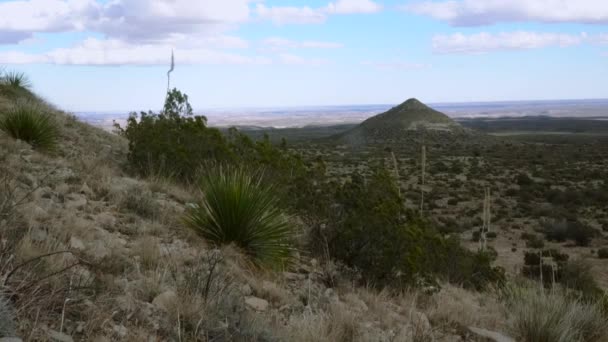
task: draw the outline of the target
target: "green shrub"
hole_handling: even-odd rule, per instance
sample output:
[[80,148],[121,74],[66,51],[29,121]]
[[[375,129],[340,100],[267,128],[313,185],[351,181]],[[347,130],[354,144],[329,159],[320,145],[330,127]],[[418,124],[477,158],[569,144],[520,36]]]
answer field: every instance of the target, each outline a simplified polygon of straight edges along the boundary
[[293,252],[292,242],[293,230],[288,218],[280,208],[279,200],[273,188],[262,183],[263,178],[261,172],[250,172],[243,168],[231,167],[219,167],[209,170],[202,178],[200,187],[204,197],[199,203],[188,211],[185,217],[186,224],[204,238],[217,245],[234,244],[242,249],[247,253],[260,265],[281,266],[289,262]]
[[359,174],[352,175],[351,179],[337,189],[333,201],[335,205],[332,211],[335,216],[329,217],[330,227],[323,232],[328,245],[327,249],[333,258],[359,270],[364,276],[363,281],[378,287],[390,286],[399,287],[415,285],[422,279],[432,283],[436,277],[471,288],[482,289],[489,283],[503,280],[503,275],[500,269],[491,266],[493,255],[485,252],[473,253],[462,247],[457,238],[445,238],[429,223],[419,217],[418,213],[406,210],[391,172],[384,168],[380,167],[374,170],[373,174],[365,179]]
[[52,115],[47,108],[32,102],[18,102],[14,107],[10,109],[3,115],[0,112],[0,130],[16,139],[22,140],[30,144],[33,148],[43,150],[53,150],[56,146],[59,135],[58,127]]
[[187,181],[194,180],[197,170],[202,162],[206,160],[225,160],[229,153],[225,140],[219,130],[207,127],[205,116],[194,116],[186,95],[175,89],[168,93],[163,111],[158,114],[152,112],[133,113],[129,116],[125,129],[117,125],[118,132],[129,140],[129,152],[128,157],[130,164],[136,172],[144,176],[154,174],[170,176]]
[[600,248],[597,252],[598,258],[603,259],[608,259],[608,248]]
[[505,300],[510,318],[509,323],[509,329],[517,341],[569,342],[591,342],[602,341],[608,333],[608,323],[599,306],[594,304],[583,302],[575,298],[569,297],[559,291],[548,291],[533,287],[513,288],[506,292]]

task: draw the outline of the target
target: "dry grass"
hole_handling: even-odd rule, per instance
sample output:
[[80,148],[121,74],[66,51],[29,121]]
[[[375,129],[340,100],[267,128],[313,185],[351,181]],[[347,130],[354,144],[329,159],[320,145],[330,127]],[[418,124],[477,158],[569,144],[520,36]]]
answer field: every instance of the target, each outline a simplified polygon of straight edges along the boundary
[[599,342],[608,340],[608,321],[604,316],[599,306],[591,303],[585,303],[576,298],[569,297],[559,290],[549,291],[535,287],[515,287],[508,290],[506,297],[507,306],[509,313],[509,327],[511,332],[517,340],[528,341],[563,342],[569,341],[574,342]]

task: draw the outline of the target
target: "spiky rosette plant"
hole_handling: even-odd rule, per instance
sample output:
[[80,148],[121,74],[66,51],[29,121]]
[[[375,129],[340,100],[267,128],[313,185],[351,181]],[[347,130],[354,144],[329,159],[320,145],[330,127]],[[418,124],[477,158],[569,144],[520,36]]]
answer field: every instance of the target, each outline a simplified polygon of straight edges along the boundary
[[248,170],[241,167],[228,167],[224,166],[214,168],[203,176],[199,185],[204,196],[199,203],[188,210],[185,219],[186,224],[204,238],[217,245],[234,244],[250,255],[255,263],[261,266],[279,267],[286,266],[292,258],[294,249],[292,244],[293,230],[288,217],[280,207],[279,200],[273,187],[263,184],[261,172]]
[[22,101],[13,106],[4,113],[0,113],[0,130],[12,137],[26,142],[36,149],[49,151],[54,149],[59,135],[58,127],[52,115],[46,107],[32,102]]
[[32,86],[31,82],[25,73],[13,71],[8,71],[10,72],[5,72],[1,74],[0,78],[0,82],[5,85],[11,86],[16,88],[20,88],[24,89],[29,90]]

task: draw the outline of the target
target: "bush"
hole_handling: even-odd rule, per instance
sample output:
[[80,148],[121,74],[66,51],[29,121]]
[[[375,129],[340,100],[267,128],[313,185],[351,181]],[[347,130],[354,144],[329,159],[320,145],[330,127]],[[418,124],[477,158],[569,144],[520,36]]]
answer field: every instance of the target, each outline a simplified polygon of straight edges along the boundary
[[583,260],[576,260],[567,263],[561,268],[559,278],[560,283],[567,288],[578,292],[586,299],[593,300],[599,298],[603,295],[603,291],[596,282],[591,269],[591,265]]
[[0,96],[13,100],[24,99],[33,99],[37,97],[30,91],[31,87],[31,83],[26,75],[22,73],[16,72],[10,72],[2,73],[2,70],[0,68]]
[[185,217],[186,224],[204,238],[217,245],[234,244],[242,249],[253,258],[255,262],[261,265],[276,266],[282,266],[289,262],[293,252],[291,241],[293,231],[287,217],[280,208],[280,204],[273,188],[262,184],[262,174],[258,172],[250,172],[243,168],[229,167],[218,167],[211,170],[203,176],[200,185],[204,197],[199,203],[188,211]]
[[59,135],[59,130],[52,116],[47,109],[40,105],[29,102],[20,102],[3,115],[0,115],[0,130],[16,139],[22,140],[30,144],[33,148],[48,151],[54,149]]
[[553,241],[563,242],[567,240],[572,240],[579,246],[588,246],[591,240],[597,233],[594,229],[578,221],[567,221],[563,220],[561,221],[553,221],[545,223],[543,227],[543,232],[548,240]]
[[597,252],[598,258],[603,259],[608,259],[608,248],[600,248]]
[[116,124],[119,133],[129,140],[129,152],[128,157],[130,164],[136,172],[144,176],[148,176],[152,173],[189,181],[195,180],[196,171],[204,160],[226,160],[230,153],[225,140],[219,130],[207,127],[205,116],[194,116],[186,95],[174,89],[166,95],[167,97],[163,111],[159,114],[142,112],[139,116],[132,112],[127,121],[127,125],[124,129]]
[[608,333],[608,322],[601,312],[601,308],[597,305],[583,302],[574,298],[569,297],[559,291],[547,291],[537,288],[528,287],[511,289],[507,292],[505,298],[510,317],[509,328],[517,341],[535,341],[558,342],[566,341],[579,342],[600,342]]
[[492,267],[493,255],[485,252],[473,253],[462,247],[457,238],[445,238],[416,213],[405,209],[396,184],[390,172],[382,168],[378,168],[366,179],[355,173],[350,180],[337,189],[334,200],[336,207],[331,211],[337,215],[327,220],[333,224],[323,233],[328,245],[327,249],[333,258],[359,270],[365,277],[364,281],[380,288],[386,286],[401,287],[419,284],[420,280],[432,283],[437,277],[470,288],[483,289],[488,283],[502,281],[504,276],[501,269]]

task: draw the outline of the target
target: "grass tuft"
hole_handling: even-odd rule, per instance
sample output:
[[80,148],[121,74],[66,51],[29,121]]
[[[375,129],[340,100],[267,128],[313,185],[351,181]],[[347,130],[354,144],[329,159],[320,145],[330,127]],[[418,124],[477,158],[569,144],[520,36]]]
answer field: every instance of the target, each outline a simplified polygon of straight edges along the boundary
[[30,102],[25,101],[19,103],[7,110],[5,114],[0,113],[0,130],[12,137],[27,142],[35,149],[50,151],[55,148],[59,135],[58,127],[51,113],[43,106]]
[[23,89],[30,90],[32,86],[32,84],[27,75],[21,72],[11,71],[9,72],[5,72],[0,78],[0,82],[5,85]]
[[275,267],[283,266],[290,261],[293,254],[292,239],[292,228],[287,217],[279,207],[279,203],[273,188],[262,184],[262,174],[258,172],[250,172],[244,168],[232,167],[218,167],[203,176],[200,185],[204,198],[187,212],[185,219],[186,224],[204,238],[217,245],[234,244],[243,249],[259,265]]
[[608,336],[608,321],[603,315],[601,309],[598,305],[585,302],[573,297],[569,297],[565,293],[558,291],[548,291],[543,289],[523,287],[509,290],[507,296],[507,304],[511,317],[510,325],[511,331],[518,341],[563,342],[596,342],[605,341],[605,337]]

